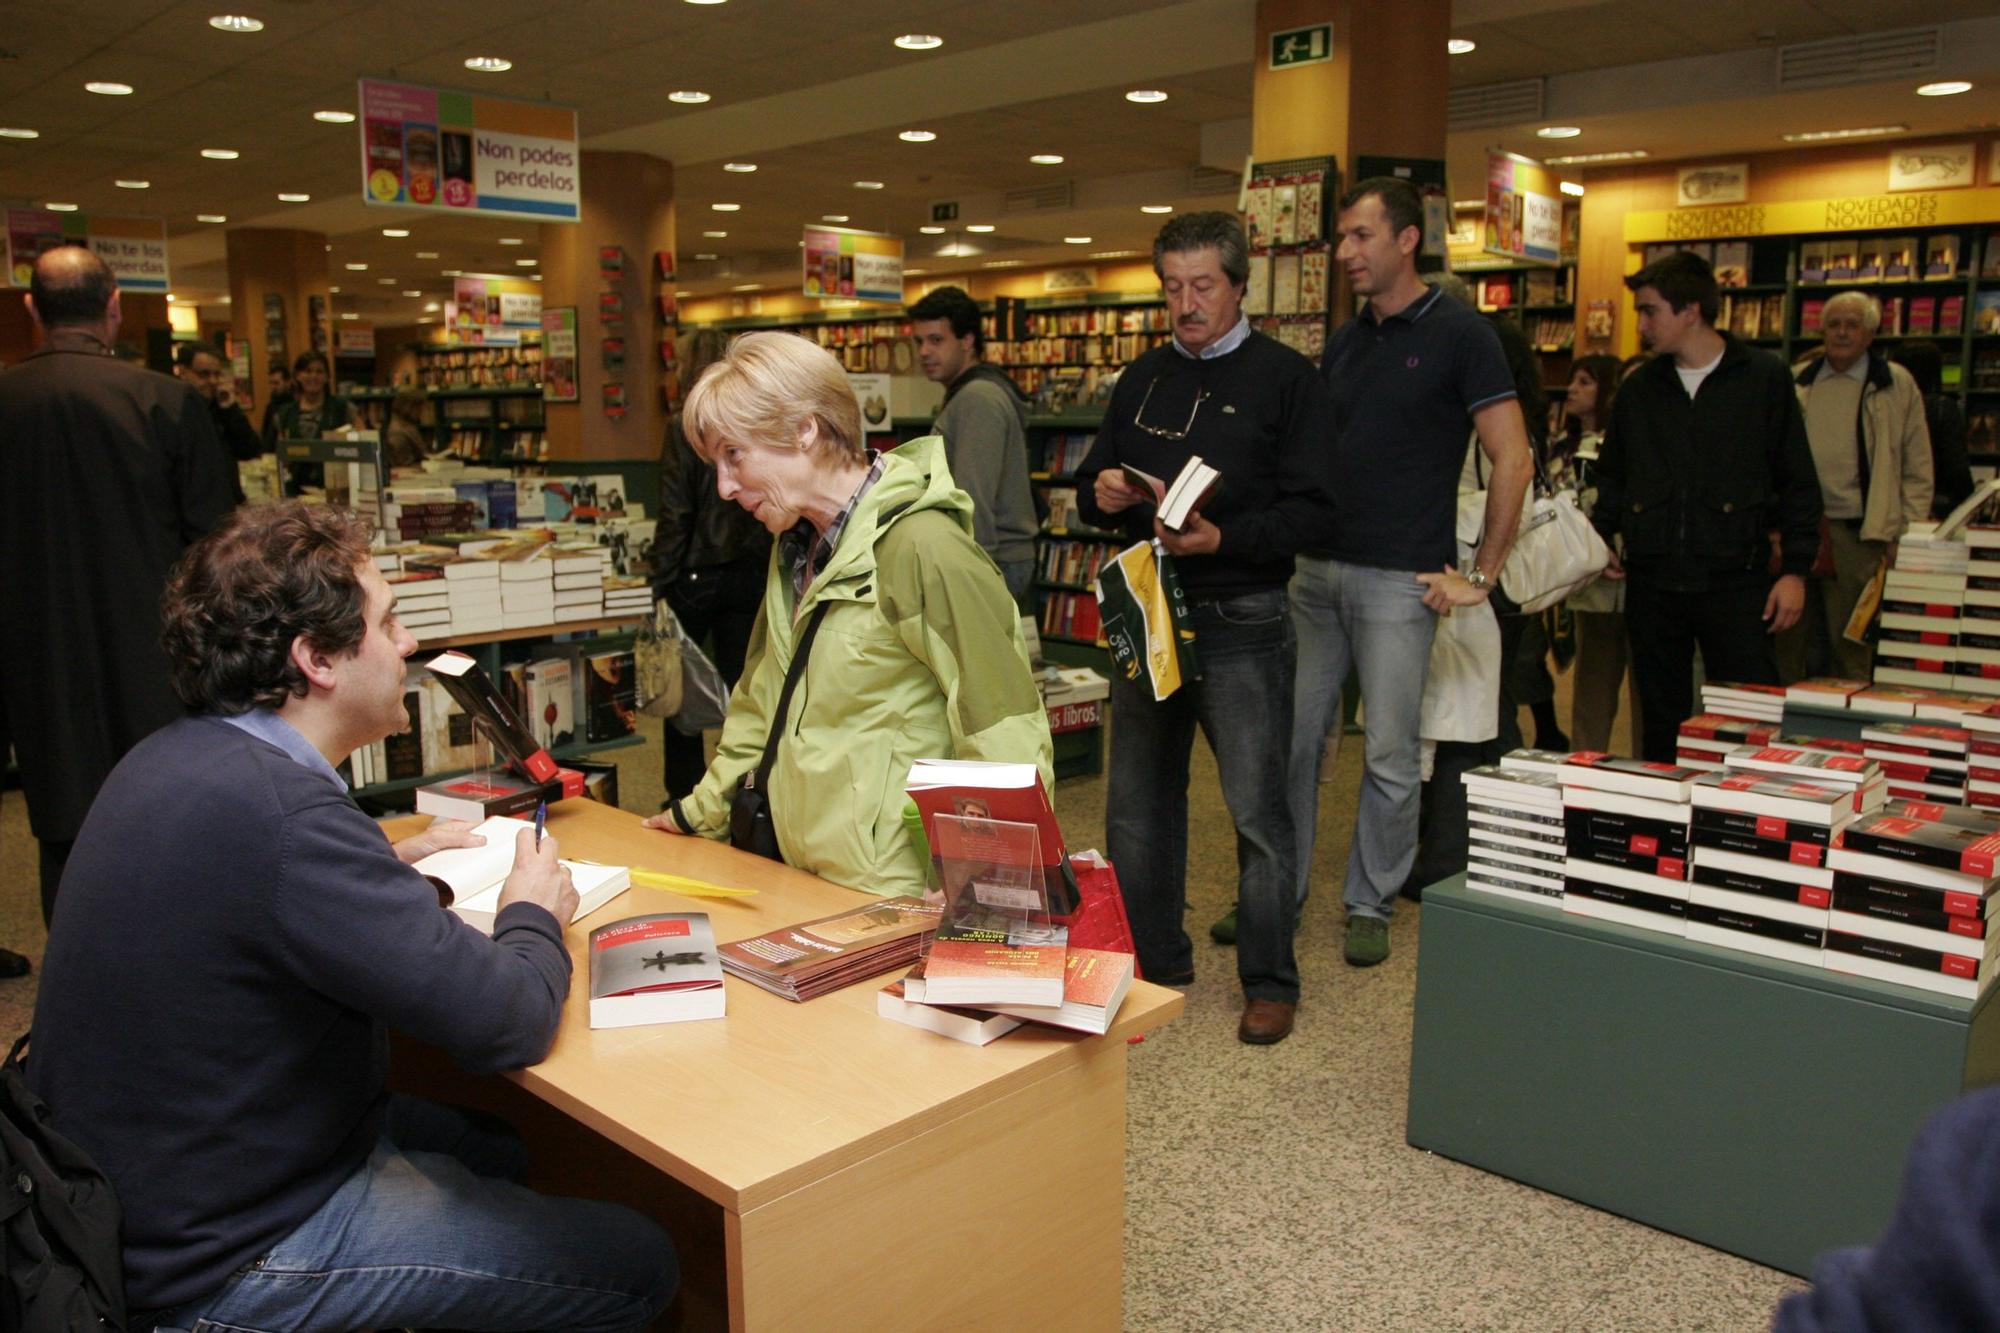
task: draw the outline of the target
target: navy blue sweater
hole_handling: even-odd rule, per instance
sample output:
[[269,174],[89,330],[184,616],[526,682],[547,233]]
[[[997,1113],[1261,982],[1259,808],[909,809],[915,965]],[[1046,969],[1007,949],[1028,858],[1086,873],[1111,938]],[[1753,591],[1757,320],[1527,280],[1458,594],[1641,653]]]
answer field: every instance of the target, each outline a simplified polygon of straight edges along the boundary
[[210,1292],[295,1229],[366,1159],[380,1134],[390,1026],[440,1046],[478,1073],[527,1065],[547,1054],[568,987],[571,963],[552,915],[521,903],[501,913],[491,940],[439,907],[432,885],[398,860],[379,828],[326,779],[272,746],[214,718],[173,722],[128,752],[97,795],[67,866],[40,985],[28,1077],[65,1132],[111,1177],[124,1212],[127,1295],[135,1309],[171,1307]]

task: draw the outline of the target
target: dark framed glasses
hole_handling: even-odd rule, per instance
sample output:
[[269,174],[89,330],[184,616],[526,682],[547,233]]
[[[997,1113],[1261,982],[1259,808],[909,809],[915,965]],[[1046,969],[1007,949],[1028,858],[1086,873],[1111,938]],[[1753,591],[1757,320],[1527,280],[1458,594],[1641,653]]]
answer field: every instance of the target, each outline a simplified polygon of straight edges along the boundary
[[1139,429],[1158,438],[1178,441],[1186,438],[1202,405],[1211,396],[1206,388],[1198,392],[1185,423],[1178,430],[1150,424],[1146,420],[1146,413],[1152,394],[1163,377],[1156,376],[1146,390],[1135,416],[1134,425]]

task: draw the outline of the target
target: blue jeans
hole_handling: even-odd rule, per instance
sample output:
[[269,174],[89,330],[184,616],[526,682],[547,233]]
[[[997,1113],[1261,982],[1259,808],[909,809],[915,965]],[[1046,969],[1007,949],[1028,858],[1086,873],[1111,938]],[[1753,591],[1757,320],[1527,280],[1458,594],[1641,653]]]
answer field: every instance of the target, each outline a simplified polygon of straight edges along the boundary
[[392,1097],[382,1139],[370,1157],[315,1214],[217,1292],[161,1317],[160,1329],[282,1331],[412,1327],[493,1330],[626,1330],[642,1328],[669,1302],[679,1283],[671,1241],[655,1224],[617,1204],[543,1196],[513,1182],[525,1163],[520,1139],[481,1127],[459,1111],[413,1098]]
[[1365,764],[1343,897],[1349,914],[1387,919],[1413,864],[1418,842],[1421,763],[1420,734],[1422,697],[1437,616],[1422,604],[1423,588],[1413,571],[1394,571],[1301,556],[1289,590],[1298,636],[1298,666],[1289,778],[1292,817],[1298,834],[1296,900],[1302,906],[1307,896],[1317,821],[1319,755],[1329,728],[1340,723],[1340,693],[1352,666],[1358,675],[1364,712]]
[[1141,968],[1148,978],[1172,978],[1193,972],[1192,944],[1184,927],[1189,763],[1197,725],[1207,738],[1217,762],[1222,792],[1236,829],[1238,866],[1237,962],[1245,997],[1296,1002],[1300,985],[1292,942],[1297,913],[1292,891],[1295,838],[1283,783],[1292,708],[1294,641],[1284,592],[1275,589],[1192,605],[1192,623],[1202,675],[1162,701],[1153,701],[1150,690],[1113,673],[1110,772],[1107,793],[1107,843],[1128,910]]

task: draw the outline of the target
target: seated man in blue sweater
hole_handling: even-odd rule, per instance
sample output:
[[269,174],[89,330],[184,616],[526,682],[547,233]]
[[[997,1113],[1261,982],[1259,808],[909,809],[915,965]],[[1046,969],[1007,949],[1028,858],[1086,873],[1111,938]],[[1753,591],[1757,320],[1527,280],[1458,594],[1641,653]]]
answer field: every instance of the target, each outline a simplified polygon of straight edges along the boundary
[[131,749],[100,790],[77,840],[51,932],[28,1075],[63,1131],[107,1172],[123,1205],[125,1272],[133,1328],[352,1329],[398,1327],[613,1330],[643,1327],[670,1299],[679,1278],[670,1241],[653,1223],[612,1204],[540,1196],[512,1182],[522,1167],[519,1141],[445,1107],[386,1094],[387,1030],[393,1025],[482,1073],[537,1063],[552,1043],[572,971],[562,934],[578,902],[553,840],[523,835],[490,939],[440,908],[436,889],[409,862],[470,837],[458,824],[392,845],[348,797],[334,766],[354,750],[403,727],[404,661],[416,647],[367,551],[368,525],[344,511],[292,503],[238,511],[185,555],[165,594],[164,641],[189,715]]

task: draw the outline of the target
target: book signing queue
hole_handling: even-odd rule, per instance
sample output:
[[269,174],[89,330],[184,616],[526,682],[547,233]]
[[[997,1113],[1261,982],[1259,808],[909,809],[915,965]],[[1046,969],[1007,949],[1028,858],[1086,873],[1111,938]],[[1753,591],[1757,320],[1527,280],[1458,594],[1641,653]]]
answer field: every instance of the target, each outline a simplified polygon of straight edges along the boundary
[[[33,623],[55,650],[24,655],[3,692],[40,860],[45,921],[31,1035],[0,1074],[6,1328],[870,1328],[1040,1290],[1075,1328],[1120,1323],[1127,1047],[1182,1014],[1196,945],[1187,930],[1190,755],[1206,737],[1238,852],[1235,903],[1212,937],[1234,946],[1245,1047],[1286,1043],[1304,1012],[1296,947],[1326,776],[1344,733],[1363,746],[1340,886],[1344,962],[1366,969],[1390,955],[1390,918],[1422,903],[1406,1141],[1431,1152],[1813,1279],[1773,1312],[1776,1328],[1989,1328],[2000,1320],[1988,1165],[2000,1124],[2000,1020],[1988,1015],[2000,883],[2000,481],[1967,450],[2000,320],[2000,220],[1950,217],[1857,240],[1669,234],[1629,214],[1615,303],[1644,351],[1574,355],[1578,215],[1550,201],[1496,189],[1478,224],[1491,254],[1524,253],[1523,214],[1547,202],[1550,250],[1533,273],[1451,272],[1437,198],[1407,173],[1348,173],[1329,160],[1250,165],[1237,209],[1182,209],[1151,240],[1157,302],[1105,327],[1045,325],[1031,338],[955,284],[933,284],[887,325],[695,328],[663,354],[675,375],[656,514],[618,471],[538,477],[502,463],[497,438],[440,414],[426,426],[424,376],[483,375],[482,392],[574,380],[558,320],[535,351],[436,354],[342,429],[320,351],[300,356],[273,459],[216,404],[227,349],[189,344],[177,382],[115,356],[122,278],[96,247],[10,250],[41,345],[0,378],[0,454],[23,493],[95,488],[90,535],[7,526],[9,629]],[[668,800],[643,819],[592,752],[661,719]],[[910,1226],[1002,1236],[977,1272],[893,1274]],[[901,355],[947,392],[934,421],[889,415],[850,372]],[[1056,817],[1057,776],[1105,769],[1105,848],[1072,847]],[[436,187],[435,126],[395,152],[366,138],[371,183]],[[1100,337],[1118,362],[1048,376],[1023,350]],[[145,627],[139,648],[109,656],[62,606]],[[1571,734],[1532,678],[1575,664]],[[852,294],[860,268],[806,264],[806,286]],[[1892,1145],[1845,1170],[1826,1144]],[[1610,752],[1628,698],[1632,756]]]

